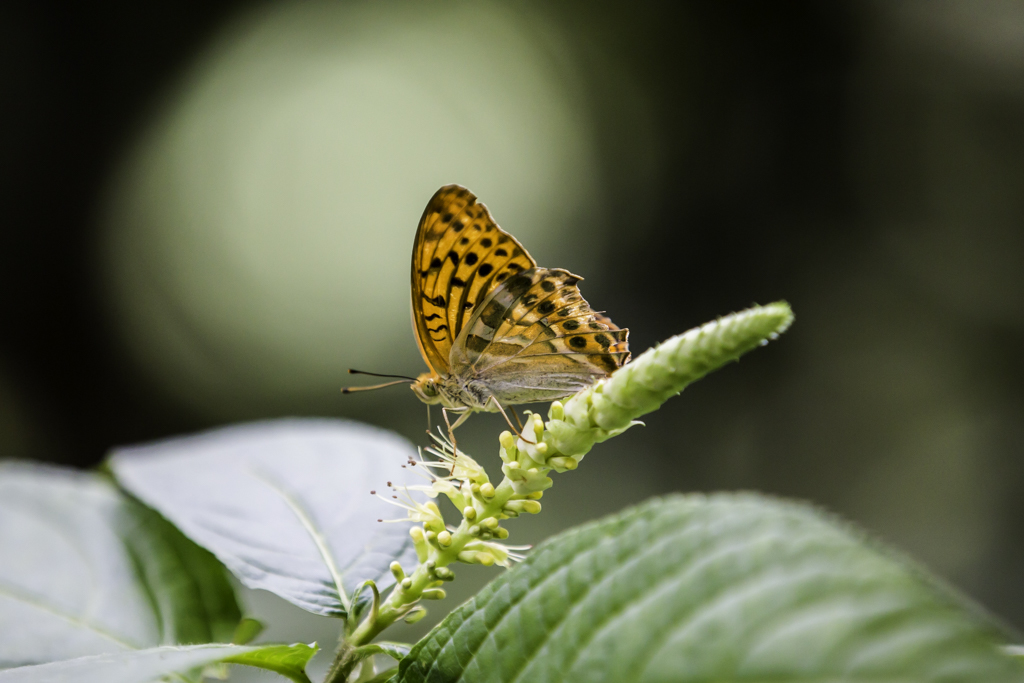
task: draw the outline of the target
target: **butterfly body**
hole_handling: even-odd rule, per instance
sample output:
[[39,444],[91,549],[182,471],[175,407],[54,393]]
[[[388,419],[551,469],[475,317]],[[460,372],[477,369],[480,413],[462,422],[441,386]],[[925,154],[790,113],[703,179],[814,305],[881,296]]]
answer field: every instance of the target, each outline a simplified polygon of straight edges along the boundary
[[451,375],[441,377],[431,371],[420,375],[412,386],[414,392],[421,401],[430,404],[441,404],[444,408],[458,412],[466,410],[496,412],[497,408],[489,401],[492,394],[482,382],[473,380],[467,381]]
[[487,209],[467,188],[453,185],[440,188],[428,204],[418,227],[412,258],[412,300],[414,328],[418,344],[430,371],[420,376],[411,387],[421,401],[463,413],[460,422],[472,411],[503,412],[501,406],[555,400],[573,394],[614,371],[629,359],[627,329],[620,329],[604,316],[591,310],[576,286],[581,278],[565,270],[539,267],[517,240],[497,226]]

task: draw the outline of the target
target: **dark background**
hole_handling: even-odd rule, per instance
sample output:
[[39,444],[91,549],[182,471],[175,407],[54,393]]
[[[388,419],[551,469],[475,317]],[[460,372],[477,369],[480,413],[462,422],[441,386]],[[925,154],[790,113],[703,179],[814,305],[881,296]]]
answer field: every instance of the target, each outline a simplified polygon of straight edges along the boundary
[[[552,29],[576,66],[576,83],[593,125],[604,221],[587,237],[597,245],[584,262],[560,264],[587,275],[586,297],[630,329],[634,352],[723,313],[782,298],[792,302],[798,322],[780,341],[692,387],[628,434],[594,450],[576,473],[558,476],[544,515],[524,522],[512,540],[528,542],[662,492],[749,489],[805,499],[838,512],[906,551],[1021,628],[1024,617],[1024,243],[1024,5],[988,0],[980,2],[571,3],[515,6]],[[0,259],[3,324],[0,342],[0,456],[39,459],[80,467],[96,465],[112,445],[148,440],[242,419],[312,413],[355,417],[392,427],[421,442],[422,407],[404,395],[355,404],[337,395],[246,403],[220,412],[195,406],[162,388],[130,345],[104,276],[102,207],[109,178],[174,84],[233,18],[271,5],[236,2],[0,4],[0,142],[4,215]],[[467,442],[486,464],[500,425],[483,417],[466,425]],[[646,139],[657,161],[638,168],[633,145]],[[405,371],[419,372],[410,334]],[[644,101],[643,126],[637,125],[630,99]]]

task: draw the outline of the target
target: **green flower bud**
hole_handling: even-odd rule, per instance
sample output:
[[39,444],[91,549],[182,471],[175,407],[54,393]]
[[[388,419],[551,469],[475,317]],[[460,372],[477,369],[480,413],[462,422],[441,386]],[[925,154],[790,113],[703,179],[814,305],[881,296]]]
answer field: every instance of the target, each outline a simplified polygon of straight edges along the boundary
[[450,532],[445,530],[440,532],[437,536],[437,540],[438,544],[442,547],[449,547],[452,542],[452,538]]
[[432,530],[428,530],[425,535],[428,542],[433,543],[436,541],[438,533]]
[[482,551],[464,550],[459,553],[458,558],[460,562],[471,564],[480,564],[486,566],[492,566],[495,562],[494,556],[487,552]]
[[436,576],[443,581],[450,581],[454,580],[455,576],[454,572],[450,569],[446,567],[438,567],[435,571]]
[[509,531],[503,527],[499,527],[494,531],[494,535],[499,539],[507,539],[509,536]]
[[406,576],[400,583],[403,590],[409,590],[412,586],[412,579]]
[[482,531],[480,525],[472,525],[468,530],[469,534],[475,537],[480,535]]
[[467,521],[473,521],[477,516],[477,512],[475,508],[471,506],[466,506],[462,511],[463,516]]
[[421,597],[428,600],[443,600],[446,596],[446,591],[440,588],[433,588],[431,589],[424,590]]
[[572,457],[567,457],[559,456],[557,457],[553,457],[548,460],[548,464],[555,468],[559,472],[575,470],[578,466],[578,462]]
[[395,578],[397,582],[401,582],[405,578],[405,574],[403,569],[400,563],[394,560],[389,567],[391,572]]
[[499,435],[499,442],[502,448],[506,450],[510,455],[514,456],[515,437],[507,429]]
[[512,500],[507,503],[506,504],[503,509],[506,513],[514,512],[518,513],[525,512],[531,514],[536,514],[540,512],[542,508],[541,503],[535,500],[525,499],[527,500]]
[[481,495],[485,498],[491,498],[495,495],[495,490],[493,486],[488,482],[481,485],[479,490]]
[[414,624],[421,620],[426,616],[427,612],[423,607],[417,607],[409,612],[404,621],[408,624]]
[[480,526],[492,531],[498,527],[498,520],[492,517],[484,519],[480,522]]

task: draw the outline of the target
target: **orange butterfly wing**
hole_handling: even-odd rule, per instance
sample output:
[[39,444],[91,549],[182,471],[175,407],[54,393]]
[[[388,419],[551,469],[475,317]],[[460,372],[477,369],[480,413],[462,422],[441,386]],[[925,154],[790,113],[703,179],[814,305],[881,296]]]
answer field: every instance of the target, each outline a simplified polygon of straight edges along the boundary
[[465,187],[449,185],[438,190],[428,203],[418,226],[412,256],[411,283],[413,325],[420,350],[426,363],[436,375],[448,375],[451,350],[457,337],[477,306],[506,279],[537,264],[521,244],[497,225],[487,208]]

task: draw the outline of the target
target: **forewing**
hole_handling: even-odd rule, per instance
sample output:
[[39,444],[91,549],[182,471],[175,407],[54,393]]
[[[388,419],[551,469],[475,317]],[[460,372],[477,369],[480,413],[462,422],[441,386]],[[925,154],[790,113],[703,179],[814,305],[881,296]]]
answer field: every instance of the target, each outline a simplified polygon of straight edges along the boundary
[[619,328],[606,317],[593,311],[580,293],[577,284],[581,278],[561,269],[533,268],[510,278],[483,301],[455,342],[451,372],[457,376],[482,380],[501,402],[510,404],[549,400],[573,393],[612,373],[628,361],[628,330]]
[[418,344],[425,361],[438,374],[447,374],[451,348],[476,306],[507,279],[536,265],[535,261],[517,241],[496,224],[487,208],[466,188],[450,184],[438,190],[428,203],[419,224],[413,250],[411,279],[413,320]]

